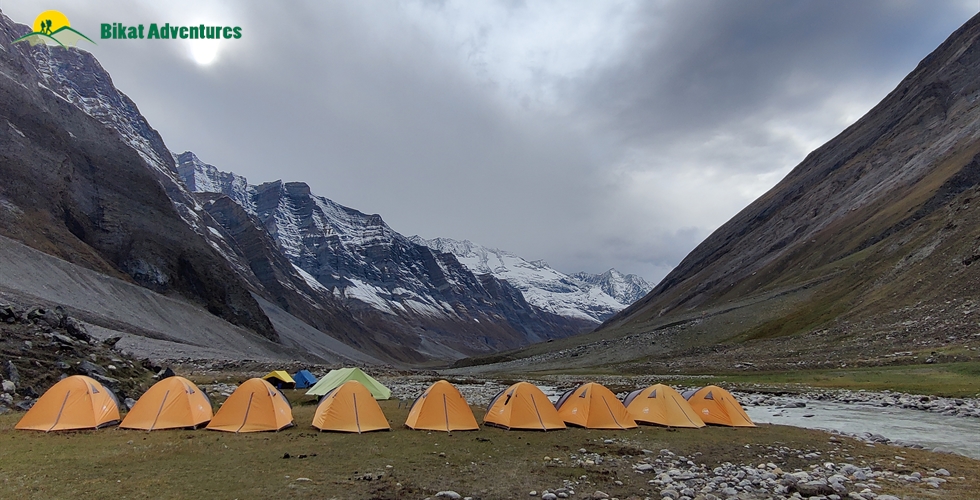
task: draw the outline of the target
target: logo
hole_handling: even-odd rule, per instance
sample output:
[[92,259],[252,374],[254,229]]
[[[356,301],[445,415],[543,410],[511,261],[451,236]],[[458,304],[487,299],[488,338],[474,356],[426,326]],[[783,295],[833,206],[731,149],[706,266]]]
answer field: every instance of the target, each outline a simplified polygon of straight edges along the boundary
[[73,46],[83,39],[94,44],[96,43],[80,32],[71,27],[67,16],[57,10],[48,10],[38,15],[33,24],[33,31],[17,39],[12,43],[26,41],[32,46],[43,43],[47,45],[58,46],[65,48]]

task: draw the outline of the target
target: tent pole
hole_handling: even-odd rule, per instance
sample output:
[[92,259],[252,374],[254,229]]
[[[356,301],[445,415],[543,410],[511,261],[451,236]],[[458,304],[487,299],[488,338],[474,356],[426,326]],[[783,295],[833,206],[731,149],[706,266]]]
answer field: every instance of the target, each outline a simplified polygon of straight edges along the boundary
[[153,422],[148,430],[148,432],[153,430],[163,409],[169,395],[170,390],[167,390],[156,415]]
[[603,395],[602,399],[607,409],[607,410],[614,421],[620,428],[621,429],[625,429],[623,426],[616,417],[608,403]]
[[359,435],[361,432],[361,428],[359,422],[359,415],[357,407],[356,396],[356,394],[352,394],[354,406],[355,416],[355,420],[357,428]]
[[547,429],[543,421],[537,406],[534,398],[532,394],[531,400],[540,424],[542,428],[542,430],[547,431]]
[[244,417],[243,418],[242,425],[241,423],[240,427],[234,432],[239,433],[246,423],[251,407],[251,403],[253,399],[254,395],[255,394],[250,394],[249,396],[249,400]]
[[47,432],[51,431],[58,423],[62,414],[64,408],[70,395],[71,391],[67,391],[67,392],[57,416],[54,422]]
[[443,394],[444,412],[445,419],[446,423],[446,427],[447,433],[451,433],[449,420],[448,415],[448,405],[447,401],[446,396],[447,395]]

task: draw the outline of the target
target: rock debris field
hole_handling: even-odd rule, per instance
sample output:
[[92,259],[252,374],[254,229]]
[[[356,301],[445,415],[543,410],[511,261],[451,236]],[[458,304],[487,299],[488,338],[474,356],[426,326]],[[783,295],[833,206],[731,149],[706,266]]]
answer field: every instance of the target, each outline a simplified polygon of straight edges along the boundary
[[[656,451],[642,450],[643,456],[630,464],[634,474],[649,477],[646,483],[651,494],[645,497],[631,496],[630,499],[711,500],[734,499],[786,499],[833,500],[847,499],[862,500],[900,500],[896,496],[878,493],[884,485],[903,486],[919,484],[939,491],[947,481],[964,481],[963,477],[953,478],[945,468],[904,474],[846,463],[825,462],[813,465],[807,470],[784,471],[777,464],[770,462],[753,465],[739,465],[728,463],[712,468],[697,463],[700,457],[679,455],[667,449]],[[584,474],[573,480],[565,480],[560,486],[539,490],[530,490],[527,497],[548,500],[566,498],[617,499],[602,491],[590,488],[589,474]],[[572,466],[600,465],[605,461],[622,460],[590,452],[584,448],[569,457]],[[776,454],[801,454],[805,451],[773,446],[766,450]],[[469,499],[454,491],[443,491],[430,498]],[[618,440],[606,439],[603,444],[613,444]],[[557,458],[546,457],[545,459],[560,462]],[[620,487],[623,481],[615,481]]]

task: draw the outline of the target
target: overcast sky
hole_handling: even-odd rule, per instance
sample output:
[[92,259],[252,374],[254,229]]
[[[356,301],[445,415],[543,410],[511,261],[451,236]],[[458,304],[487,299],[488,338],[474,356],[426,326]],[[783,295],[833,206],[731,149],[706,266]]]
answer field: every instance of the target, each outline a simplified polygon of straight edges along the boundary
[[[563,272],[602,272],[611,267],[657,282],[711,232],[778,181],[810,152],[851,124],[885,96],[917,63],[980,9],[980,1],[690,1],[343,1],[273,2],[0,0],[5,15],[29,25],[42,10],[57,9],[99,45],[79,44],[96,55],[119,89],[130,96],[173,152],[194,151],[203,161],[247,177],[254,184],[275,180],[308,182],[315,193],[367,213],[378,213],[401,234],[464,239],[546,261]],[[98,40],[99,24],[241,25],[242,39],[220,41]]]

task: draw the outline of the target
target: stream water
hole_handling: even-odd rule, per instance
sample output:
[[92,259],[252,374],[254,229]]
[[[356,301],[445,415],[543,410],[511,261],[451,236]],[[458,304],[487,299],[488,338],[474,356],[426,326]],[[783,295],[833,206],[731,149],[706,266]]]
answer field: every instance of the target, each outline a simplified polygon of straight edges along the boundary
[[[804,400],[806,408],[780,408],[776,406],[745,406],[745,410],[755,423],[769,423],[855,434],[869,433],[883,436],[893,441],[901,441],[920,445],[927,449],[954,453],[980,460],[980,419],[950,416],[918,410],[890,407],[881,407],[863,404],[827,402],[812,400]],[[557,401],[561,394],[553,386],[539,386],[552,401]]]
[[814,429],[831,430],[854,434],[870,433],[880,435],[889,439],[918,444],[928,449],[950,452],[980,460],[980,419],[950,416],[910,409],[806,400],[806,408],[781,408],[770,406],[744,407],[754,422],[780,424]]

